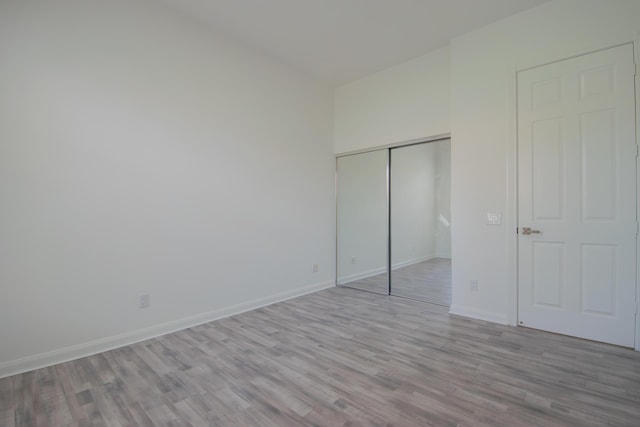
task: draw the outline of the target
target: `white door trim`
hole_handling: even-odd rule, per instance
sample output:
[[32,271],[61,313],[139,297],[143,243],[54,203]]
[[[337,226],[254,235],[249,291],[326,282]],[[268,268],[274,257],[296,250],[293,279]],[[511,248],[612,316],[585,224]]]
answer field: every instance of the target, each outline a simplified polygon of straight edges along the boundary
[[[640,36],[640,29],[635,33],[634,48],[634,62],[636,63],[635,84],[636,93],[635,94],[636,118],[636,143],[640,148],[640,69]],[[640,243],[638,233],[636,236],[636,252],[637,256],[636,263],[636,318],[635,341],[635,350],[640,352],[640,270]],[[636,180],[637,190],[640,190],[640,156],[636,156]],[[640,196],[637,197],[636,217],[636,221],[640,222]]]
[[[517,73],[533,67],[529,64],[525,68],[515,63],[508,71],[509,78],[507,90],[507,100],[508,122],[506,133],[508,138],[507,149],[507,180],[506,184],[507,208],[506,222],[507,232],[507,261],[508,305],[507,320],[509,325],[517,326],[518,310],[518,238],[516,232],[518,213],[517,207],[518,195],[518,172],[517,163],[518,159],[517,122]],[[636,64],[635,87],[636,129],[636,144],[640,147],[640,73],[638,69],[640,65],[640,30],[635,33],[634,39],[625,41],[605,48],[600,48],[593,51],[580,53],[574,56],[580,56],[629,43],[633,43],[634,59]],[[640,352],[640,241],[637,234],[636,239],[636,304],[635,327],[635,350]],[[636,188],[640,191],[640,155],[636,160]],[[636,218],[640,222],[640,197],[637,197]],[[571,58],[557,59],[549,62],[536,65],[538,66]]]

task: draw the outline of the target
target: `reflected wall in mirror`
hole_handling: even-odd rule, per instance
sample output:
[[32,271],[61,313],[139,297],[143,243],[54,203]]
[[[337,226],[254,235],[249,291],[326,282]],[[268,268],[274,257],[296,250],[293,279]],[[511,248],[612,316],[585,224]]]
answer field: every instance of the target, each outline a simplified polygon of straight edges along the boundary
[[390,172],[391,238],[391,294],[446,305],[451,304],[451,245],[450,222],[450,139],[391,149]]
[[344,156],[337,158],[337,284],[380,293],[388,294],[388,276],[387,272],[388,256],[388,193],[387,188],[388,150],[381,150]]

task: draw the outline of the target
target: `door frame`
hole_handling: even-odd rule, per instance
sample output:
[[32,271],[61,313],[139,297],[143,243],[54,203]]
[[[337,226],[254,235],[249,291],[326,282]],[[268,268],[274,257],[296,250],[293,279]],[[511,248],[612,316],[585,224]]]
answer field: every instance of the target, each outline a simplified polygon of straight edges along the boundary
[[[640,147],[640,72],[640,31],[637,31],[634,39],[584,52],[579,52],[572,56],[552,60],[544,63],[534,64],[518,64],[514,63],[508,71],[509,79],[507,91],[508,124],[507,133],[507,182],[506,186],[507,204],[506,226],[508,231],[507,246],[507,261],[508,305],[507,320],[509,325],[517,326],[518,314],[518,293],[519,289],[518,276],[518,235],[516,231],[518,226],[518,133],[517,122],[518,118],[517,105],[517,74],[522,71],[624,45],[632,44],[636,66],[635,81],[635,134],[636,144]],[[640,244],[639,235],[636,233],[636,290],[635,339],[634,349],[640,352]],[[640,156],[636,156],[636,219],[640,222],[640,197],[637,192],[640,188]]]

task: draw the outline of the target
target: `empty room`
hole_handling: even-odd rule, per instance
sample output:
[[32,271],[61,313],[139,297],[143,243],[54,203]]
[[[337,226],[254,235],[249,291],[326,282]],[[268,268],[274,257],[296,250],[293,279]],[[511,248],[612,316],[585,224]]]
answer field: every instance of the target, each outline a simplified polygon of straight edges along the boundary
[[640,1],[629,0],[0,0],[0,426],[636,426],[640,424],[639,197]]

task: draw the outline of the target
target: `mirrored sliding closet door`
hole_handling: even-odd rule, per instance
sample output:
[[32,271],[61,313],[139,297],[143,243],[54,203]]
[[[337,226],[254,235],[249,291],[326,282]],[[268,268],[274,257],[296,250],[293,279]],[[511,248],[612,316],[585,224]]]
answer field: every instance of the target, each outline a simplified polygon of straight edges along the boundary
[[391,263],[390,294],[445,305],[451,305],[451,244],[450,221],[450,139],[390,149],[390,205]]
[[433,141],[337,157],[337,284],[387,295],[393,295],[445,305],[451,305],[451,243],[450,220],[450,138]]
[[387,267],[388,261],[388,149],[344,156],[337,159],[337,284],[384,294],[389,292]]

